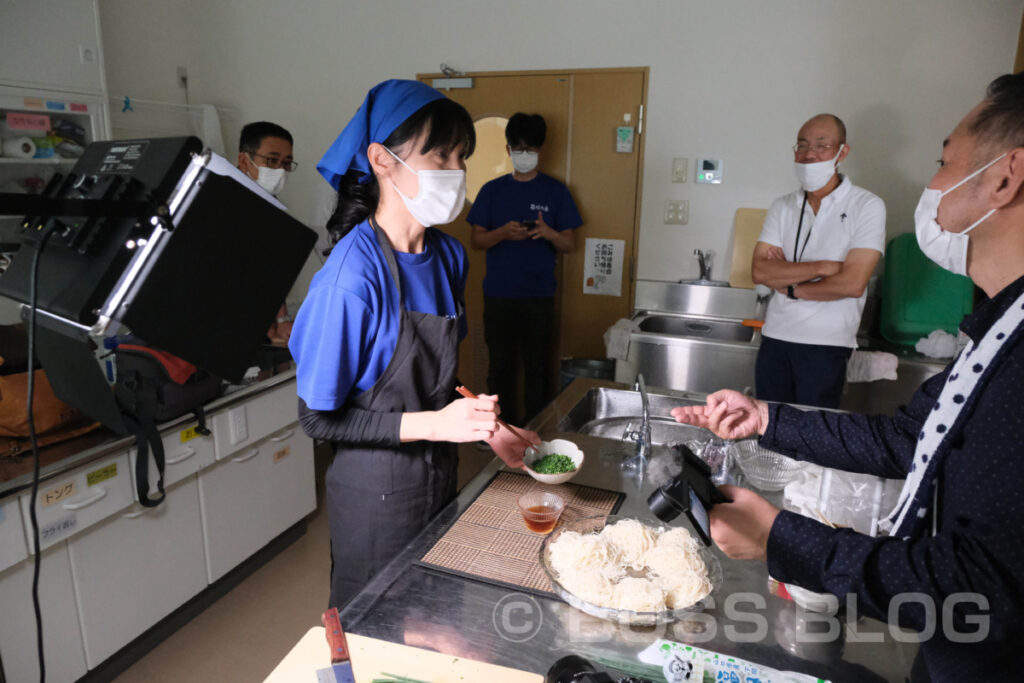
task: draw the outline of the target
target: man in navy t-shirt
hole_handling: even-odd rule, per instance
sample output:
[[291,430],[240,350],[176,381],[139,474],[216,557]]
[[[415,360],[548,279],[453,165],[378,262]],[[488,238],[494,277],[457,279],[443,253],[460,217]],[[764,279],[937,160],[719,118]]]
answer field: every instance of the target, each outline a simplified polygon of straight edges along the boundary
[[[550,346],[554,337],[554,299],[556,284],[554,270],[558,254],[571,251],[574,245],[574,230],[583,223],[569,190],[564,184],[537,170],[539,155],[546,136],[546,123],[541,115],[517,113],[510,118],[505,131],[507,146],[514,168],[513,173],[494,179],[482,187],[467,217],[472,227],[471,246],[486,251],[486,274],[483,282],[485,338],[489,351],[488,391],[499,396],[506,420],[516,423],[527,421],[539,412],[551,397],[548,362]],[[517,360],[521,353],[525,377],[524,397],[525,416],[515,416]]]

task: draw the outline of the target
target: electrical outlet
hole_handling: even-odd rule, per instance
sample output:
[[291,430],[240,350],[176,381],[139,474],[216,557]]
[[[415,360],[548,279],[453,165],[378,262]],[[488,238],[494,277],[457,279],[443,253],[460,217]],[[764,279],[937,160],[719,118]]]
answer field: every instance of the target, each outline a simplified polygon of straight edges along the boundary
[[97,50],[95,46],[89,45],[80,45],[80,62],[83,64],[92,64],[96,62],[97,58]]
[[672,183],[685,183],[687,180],[688,158],[674,158],[672,164],[671,179]]
[[684,225],[688,224],[688,200],[669,200],[665,202],[665,214],[664,223],[674,225]]
[[177,69],[177,79],[179,87],[186,89],[188,88],[188,75],[186,67],[178,66]]
[[247,428],[246,407],[243,405],[229,411],[228,415],[230,431],[230,440],[232,445],[240,443],[248,438]]

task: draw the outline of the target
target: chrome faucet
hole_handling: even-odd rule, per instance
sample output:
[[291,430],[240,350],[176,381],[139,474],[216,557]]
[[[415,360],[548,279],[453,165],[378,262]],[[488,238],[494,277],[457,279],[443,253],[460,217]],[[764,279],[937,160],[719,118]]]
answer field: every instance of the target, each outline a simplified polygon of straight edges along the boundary
[[624,434],[624,439],[636,442],[636,454],[622,463],[622,469],[635,471],[642,476],[651,453],[652,447],[652,442],[649,399],[643,375],[638,373],[636,379],[634,390],[640,393],[642,408],[642,420],[639,430],[631,430]]
[[698,261],[700,273],[699,279],[707,281],[711,280],[710,263],[710,253],[706,254],[702,249],[694,249],[694,254]]

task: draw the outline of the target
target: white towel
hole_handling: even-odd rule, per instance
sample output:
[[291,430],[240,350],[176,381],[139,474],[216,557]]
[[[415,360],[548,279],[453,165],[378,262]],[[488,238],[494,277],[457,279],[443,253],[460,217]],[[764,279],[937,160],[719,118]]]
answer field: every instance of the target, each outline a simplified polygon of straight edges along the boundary
[[930,357],[937,358],[951,358],[957,354],[958,350],[958,341],[956,337],[940,329],[932,331],[927,337],[922,338],[916,342],[915,348],[918,352]]
[[854,350],[847,364],[846,378],[847,382],[869,382],[879,380],[897,380],[898,357],[891,353],[876,351],[866,351]]
[[603,337],[606,348],[606,357],[621,360],[627,360],[628,352],[630,341],[630,334],[640,330],[639,324],[629,319],[623,318],[620,319],[605,331]]

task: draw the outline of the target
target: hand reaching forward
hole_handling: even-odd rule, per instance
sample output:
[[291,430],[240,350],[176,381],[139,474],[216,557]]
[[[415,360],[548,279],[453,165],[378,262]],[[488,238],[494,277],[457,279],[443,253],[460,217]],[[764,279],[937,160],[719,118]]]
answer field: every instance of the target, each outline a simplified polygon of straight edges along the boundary
[[[500,423],[497,430],[492,438],[488,439],[488,443],[496,454],[500,458],[511,468],[519,468],[523,466],[523,455],[527,446],[507,428]],[[535,445],[539,445],[542,440],[535,432],[516,427],[518,432]]]
[[768,410],[765,402],[754,399],[736,391],[726,389],[714,393],[708,396],[706,405],[675,407],[671,412],[672,417],[678,422],[707,428],[721,438],[731,440],[744,438],[765,433],[768,421]]

